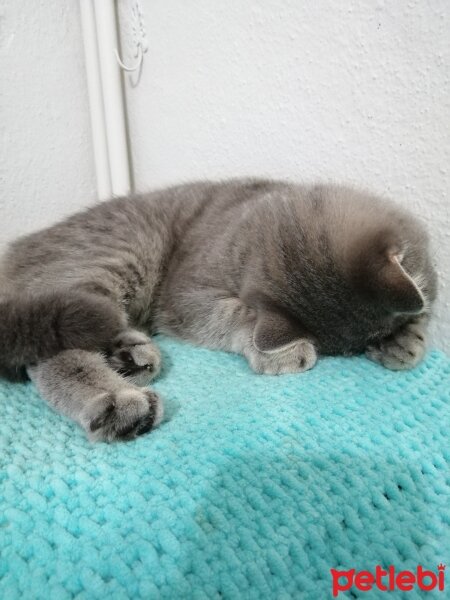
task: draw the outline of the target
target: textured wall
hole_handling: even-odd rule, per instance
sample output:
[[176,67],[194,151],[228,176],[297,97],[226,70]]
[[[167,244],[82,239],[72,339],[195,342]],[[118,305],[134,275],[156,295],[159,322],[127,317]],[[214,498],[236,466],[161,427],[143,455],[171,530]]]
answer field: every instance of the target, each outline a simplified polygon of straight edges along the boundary
[[2,94],[0,100],[1,122],[1,145],[0,246],[13,237],[45,225],[95,200],[96,194],[82,43],[77,1],[46,0],[42,2],[3,0],[0,9],[0,32],[1,48],[0,65]]
[[[319,178],[353,182],[392,196],[408,206],[428,222],[433,238],[435,257],[441,277],[440,297],[433,329],[433,344],[450,350],[450,278],[448,262],[450,251],[449,175],[450,165],[449,115],[450,111],[450,4],[447,0],[387,2],[372,0],[354,2],[282,0],[212,2],[205,0],[188,3],[178,0],[141,0],[148,32],[149,48],[139,85],[127,86],[132,146],[137,186],[142,189],[181,180],[254,174],[311,180]],[[130,5],[124,0],[120,1],[124,52],[130,47]]]

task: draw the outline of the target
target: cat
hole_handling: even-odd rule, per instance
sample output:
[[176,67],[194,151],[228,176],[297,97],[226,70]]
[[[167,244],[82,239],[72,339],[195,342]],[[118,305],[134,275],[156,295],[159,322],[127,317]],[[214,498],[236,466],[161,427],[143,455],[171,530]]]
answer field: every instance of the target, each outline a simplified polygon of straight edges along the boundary
[[19,239],[11,245],[0,263],[0,369],[3,376],[17,380],[29,376],[49,404],[81,425],[92,440],[132,439],[158,426],[163,416],[162,401],[147,385],[160,371],[161,356],[149,334],[159,331],[203,346],[242,354],[256,373],[274,374],[303,372],[314,367],[318,356],[362,354],[392,370],[412,368],[424,357],[427,322],[436,293],[436,275],[429,257],[427,234],[417,219],[389,201],[349,187],[333,185],[297,185],[280,181],[248,179],[186,184],[146,194],[103,202],[44,230]]

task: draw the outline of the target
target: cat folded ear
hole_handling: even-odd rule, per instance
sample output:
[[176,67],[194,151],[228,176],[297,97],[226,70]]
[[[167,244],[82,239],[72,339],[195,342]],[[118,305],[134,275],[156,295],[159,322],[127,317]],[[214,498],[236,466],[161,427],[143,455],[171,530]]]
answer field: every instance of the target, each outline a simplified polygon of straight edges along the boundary
[[358,279],[367,292],[389,310],[393,312],[404,313],[419,313],[425,308],[425,298],[419,287],[403,266],[403,255],[399,245],[388,238],[380,236],[364,249],[364,253],[359,255],[357,262]]
[[406,271],[402,264],[402,254],[388,251],[386,262],[379,275],[380,290],[386,301],[388,308],[396,312],[407,313],[419,313],[425,308],[425,299],[420,289],[412,277]]

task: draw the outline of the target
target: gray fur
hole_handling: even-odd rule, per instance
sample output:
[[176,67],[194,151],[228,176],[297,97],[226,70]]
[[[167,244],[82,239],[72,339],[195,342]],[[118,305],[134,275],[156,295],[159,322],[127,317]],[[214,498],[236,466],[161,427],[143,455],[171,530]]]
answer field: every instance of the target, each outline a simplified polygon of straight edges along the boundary
[[19,240],[10,247],[1,264],[0,363],[3,374],[11,377],[27,371],[42,393],[54,407],[78,421],[93,439],[127,439],[148,430],[160,420],[163,406],[154,393],[136,386],[148,383],[160,370],[160,353],[144,332],[164,332],[205,346],[243,354],[257,373],[301,372],[314,366],[319,354],[351,354],[365,352],[372,359],[391,369],[411,368],[424,356],[426,323],[436,292],[436,277],[429,260],[427,235],[416,219],[393,204],[363,192],[340,186],[300,186],[282,182],[254,180],[234,180],[221,183],[193,183],[126,199],[114,199],[80,213],[52,227]]
[[84,428],[92,440],[112,441],[116,439],[130,439],[149,431],[162,420],[162,407],[159,399],[154,392],[131,384],[118,374],[112,370],[100,354],[81,350],[65,350],[48,359],[41,361],[37,366],[27,368],[31,378],[49,403],[63,414],[75,420]]

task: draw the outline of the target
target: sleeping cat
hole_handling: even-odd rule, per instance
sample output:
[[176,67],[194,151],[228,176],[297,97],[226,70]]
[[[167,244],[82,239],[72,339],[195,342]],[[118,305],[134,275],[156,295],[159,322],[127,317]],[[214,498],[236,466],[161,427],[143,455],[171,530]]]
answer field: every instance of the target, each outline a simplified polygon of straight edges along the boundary
[[77,214],[59,224],[14,242],[0,265],[0,371],[13,380],[28,374],[44,398],[56,409],[78,422],[93,440],[131,439],[148,431],[160,423],[163,412],[160,397],[145,387],[160,369],[160,353],[148,335],[160,331],[211,348],[244,354],[254,372],[270,374],[302,372],[313,367],[319,355],[362,353],[392,370],[414,367],[424,356],[426,323],[436,292],[436,277],[429,258],[427,237],[421,225],[411,216],[388,201],[345,187],[321,185],[312,187],[264,180],[234,180],[226,182],[188,184],[135,197],[110,200]]

